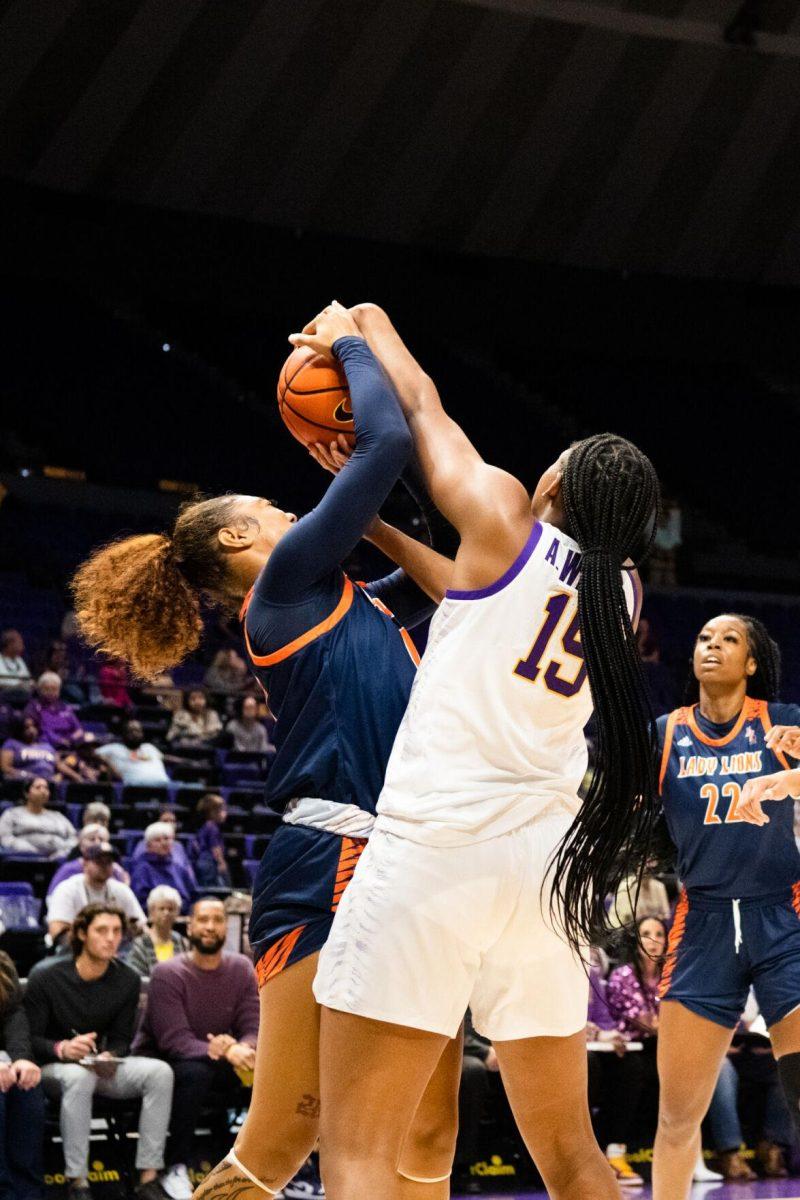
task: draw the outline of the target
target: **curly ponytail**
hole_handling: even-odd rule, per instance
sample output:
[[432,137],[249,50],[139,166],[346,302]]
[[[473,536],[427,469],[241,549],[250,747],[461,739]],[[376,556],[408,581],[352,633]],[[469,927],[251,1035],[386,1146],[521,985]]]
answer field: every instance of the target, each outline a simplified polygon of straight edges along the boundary
[[633,874],[640,880],[653,830],[657,792],[655,775],[657,736],[621,579],[622,566],[629,560],[638,565],[649,550],[658,517],[659,487],[655,470],[647,457],[628,440],[605,433],[581,441],[571,448],[564,470],[561,493],[569,532],[583,550],[578,595],[582,646],[594,705],[596,726],[596,761],[590,784],[581,807],[554,860],[554,893],[562,902],[564,931],[573,946],[600,941],[610,931],[605,904],[608,894],[616,894],[623,880]]
[[149,679],[176,666],[199,645],[202,632],[201,597],[218,603],[226,599],[226,560],[216,535],[224,525],[236,522],[237,496],[225,496],[183,504],[171,535],[149,534],[122,539],[98,549],[77,571],[72,582],[77,621],[84,640],[103,653],[124,660],[138,678]]

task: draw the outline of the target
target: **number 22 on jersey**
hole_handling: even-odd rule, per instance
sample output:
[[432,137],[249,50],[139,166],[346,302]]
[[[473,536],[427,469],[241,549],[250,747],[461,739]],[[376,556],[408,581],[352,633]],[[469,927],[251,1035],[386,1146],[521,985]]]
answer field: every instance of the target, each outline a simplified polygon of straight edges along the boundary
[[[563,697],[569,698],[577,694],[585,683],[587,675],[580,635],[577,599],[572,593],[558,592],[548,597],[541,626],[527,658],[520,660],[514,670],[515,674],[534,683],[542,683],[550,691]],[[580,665],[576,668],[574,660],[571,667],[557,656],[562,652],[567,657],[578,661]]]

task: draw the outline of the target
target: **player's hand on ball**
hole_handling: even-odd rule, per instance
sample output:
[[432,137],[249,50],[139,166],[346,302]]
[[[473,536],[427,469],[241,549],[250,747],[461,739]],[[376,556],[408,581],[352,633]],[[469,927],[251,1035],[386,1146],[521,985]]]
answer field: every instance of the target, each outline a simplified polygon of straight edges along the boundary
[[333,474],[337,474],[347,462],[352,453],[352,449],[344,434],[338,434],[336,439],[327,444],[322,442],[310,443],[307,448],[309,453],[321,467]]
[[737,817],[748,823],[761,826],[769,823],[769,818],[763,810],[762,803],[769,801],[778,801],[800,792],[800,770],[781,772],[748,780],[743,789],[741,798],[736,811]]
[[363,337],[352,315],[338,301],[334,301],[305,326],[301,333],[294,333],[289,336],[289,342],[296,347],[307,346],[317,353],[332,358],[332,346],[339,338],[348,336]]
[[800,728],[796,726],[776,725],[766,735],[766,746],[775,753],[781,752],[795,758],[800,758]]

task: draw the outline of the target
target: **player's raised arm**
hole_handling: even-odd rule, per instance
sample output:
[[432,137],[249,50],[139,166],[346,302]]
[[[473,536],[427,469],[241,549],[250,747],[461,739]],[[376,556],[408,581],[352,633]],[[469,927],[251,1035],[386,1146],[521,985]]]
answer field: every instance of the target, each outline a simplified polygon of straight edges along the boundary
[[[464,542],[480,542],[485,554],[502,562],[501,571],[508,565],[509,549],[512,557],[518,551],[521,532],[530,525],[530,501],[522,484],[511,475],[485,462],[459,425],[445,412],[436,386],[410,353],[384,311],[372,304],[361,304],[351,310],[361,331],[392,381],[409,425],[426,485],[437,508],[458,530]],[[489,571],[495,570],[495,564],[489,564]]]
[[274,602],[285,603],[294,600],[326,573],[337,568],[358,542],[409,460],[411,439],[393,390],[377,360],[346,310],[334,302],[299,334],[290,335],[292,344],[309,346],[316,351],[339,359],[347,377],[355,419],[356,447],[345,469],[338,474],[317,506],[288,531],[275,548],[256,585],[256,593]]
[[[437,550],[435,543],[430,546],[408,535],[376,516],[363,535],[402,570],[379,582],[375,594],[381,595],[380,584],[384,583],[392,592],[389,606],[409,629],[415,623],[402,613],[397,594],[404,590],[401,576],[404,572],[413,585],[438,605],[451,583],[453,571],[453,559]],[[308,448],[310,455],[324,468],[336,476],[346,464],[353,453],[344,436],[340,433],[337,439],[327,443],[311,443]],[[420,608],[411,597],[411,609]],[[415,497],[420,503],[421,497]]]

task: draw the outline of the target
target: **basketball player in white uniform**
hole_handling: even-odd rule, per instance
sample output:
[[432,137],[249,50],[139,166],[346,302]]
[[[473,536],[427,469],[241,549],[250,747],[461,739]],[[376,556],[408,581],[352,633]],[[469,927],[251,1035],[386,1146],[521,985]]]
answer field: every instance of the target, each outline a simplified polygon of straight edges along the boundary
[[[519,481],[484,462],[461,430],[443,411],[436,389],[408,353],[382,310],[360,305],[356,320],[397,387],[432,499],[462,535],[451,589],[434,619],[426,652],[389,762],[377,823],[321,955],[314,990],[322,1010],[322,1143],[324,1179],[329,1200],[390,1196],[404,1134],[444,1047],[455,1034],[469,1004],[476,1028],[492,1041],[517,1122],[549,1190],[557,1200],[604,1200],[618,1195],[617,1184],[592,1134],[587,1101],[585,1027],[589,986],[578,947],[604,927],[604,897],[636,865],[650,825],[654,737],[632,632],[641,600],[638,577],[624,566],[647,550],[657,516],[658,484],[650,461],[628,441],[606,434],[575,445],[543,474],[532,501]],[[595,709],[598,738],[597,770],[582,808],[578,792],[588,761],[583,729]]]

